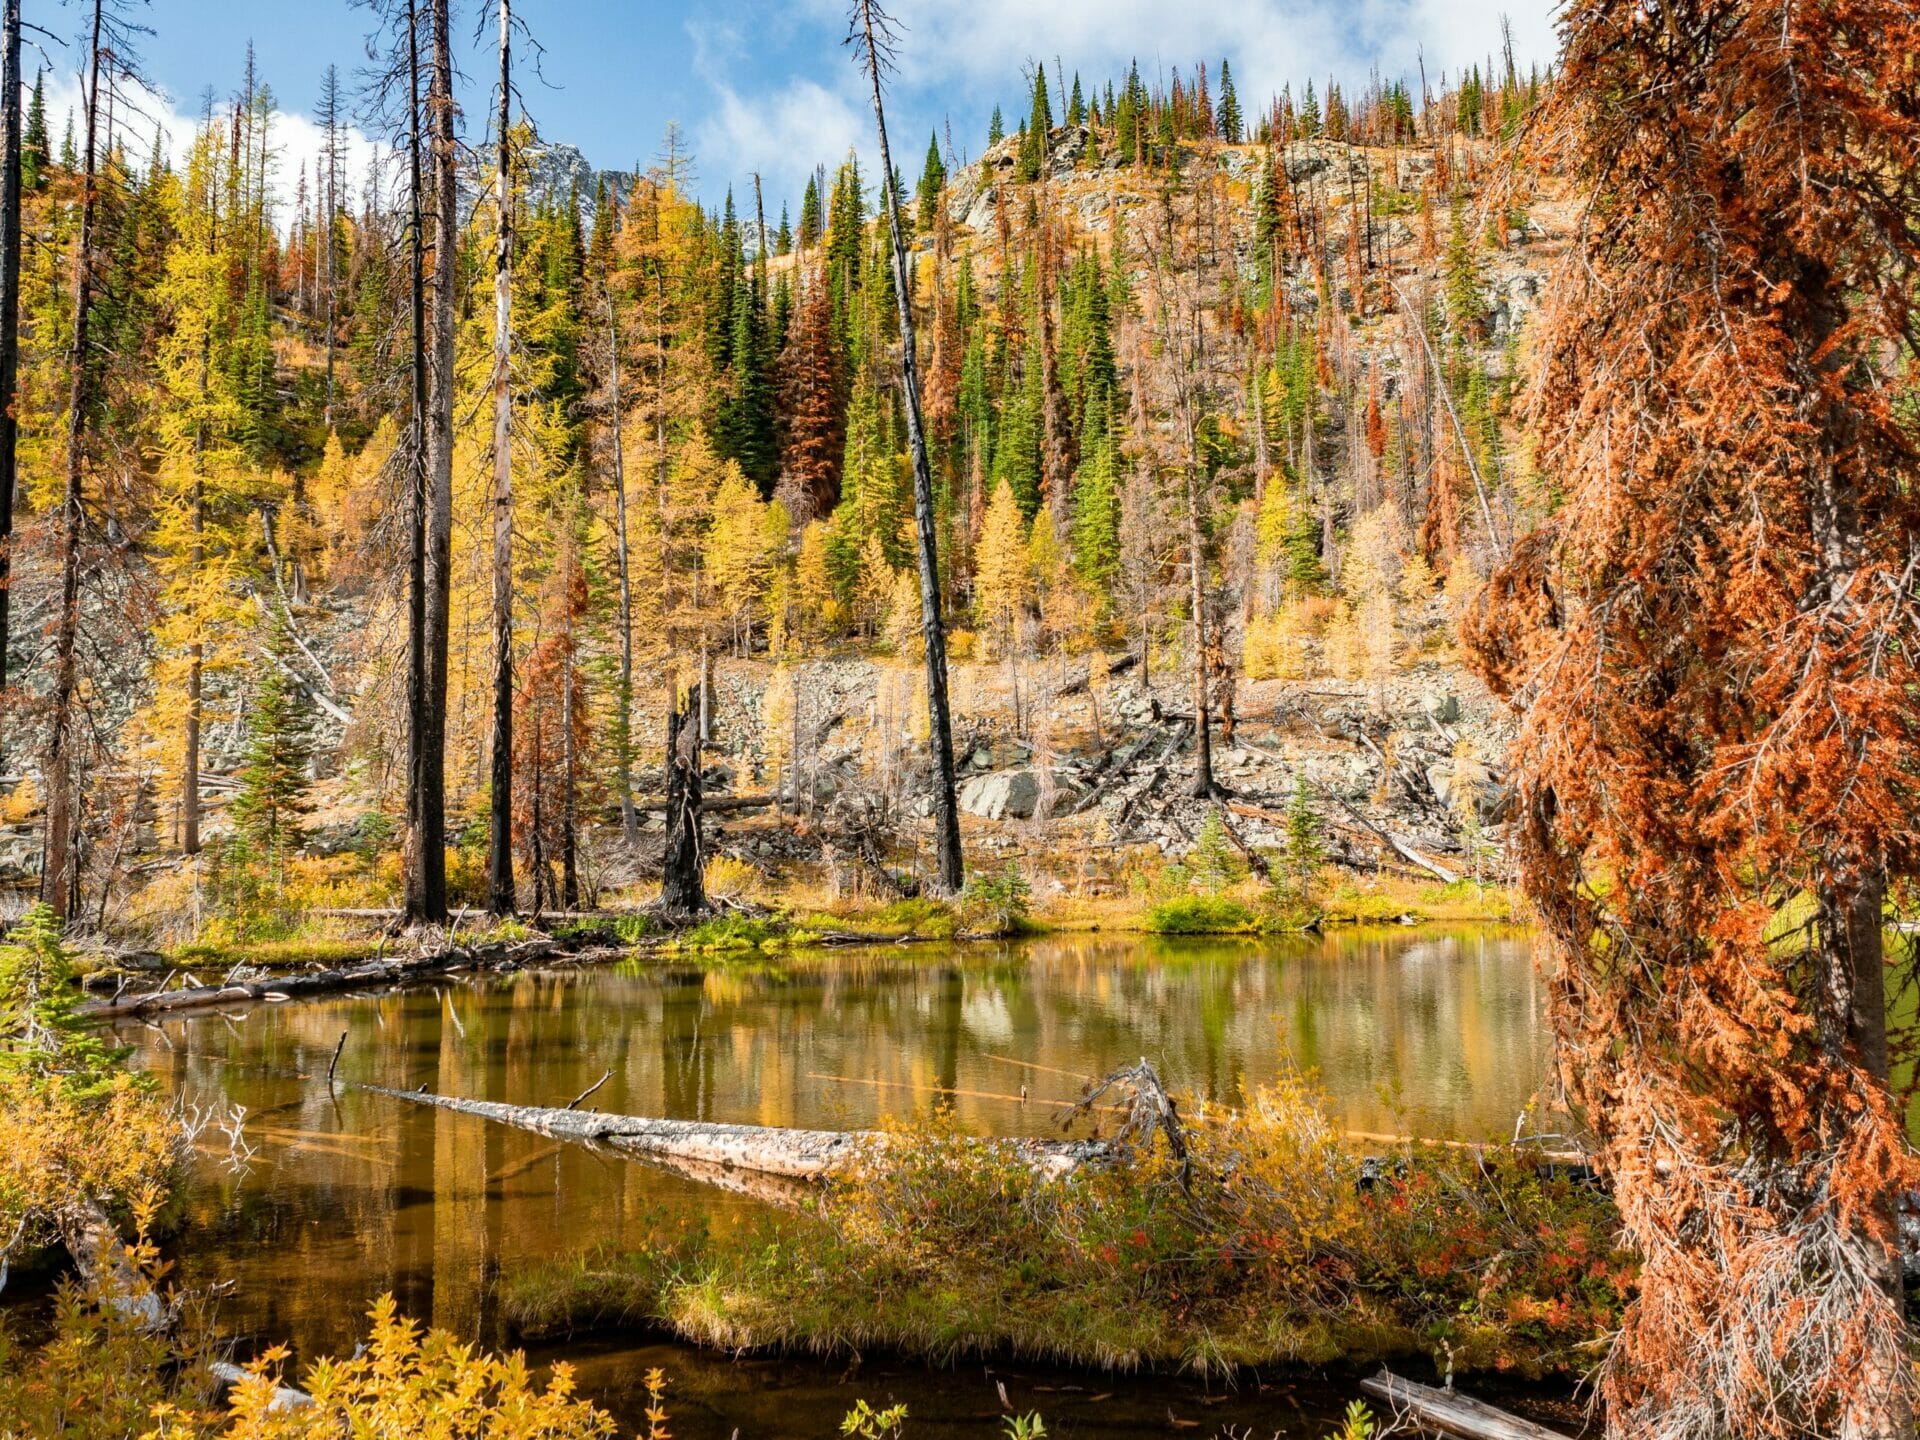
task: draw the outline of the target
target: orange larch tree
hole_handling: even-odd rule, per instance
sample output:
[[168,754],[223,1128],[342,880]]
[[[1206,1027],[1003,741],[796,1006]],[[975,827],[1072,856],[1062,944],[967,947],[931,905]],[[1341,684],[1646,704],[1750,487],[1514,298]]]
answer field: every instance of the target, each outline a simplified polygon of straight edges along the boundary
[[1913,1435],[1914,1389],[1894,1208],[1919,1175],[1891,1078],[1883,908],[1920,870],[1919,455],[1900,392],[1912,388],[1920,227],[1920,10],[1910,0],[1571,0],[1563,14],[1565,52],[1541,135],[1565,151],[1591,198],[1571,260],[1550,294],[1527,403],[1542,466],[1567,500],[1495,576],[1465,627],[1480,670],[1518,708],[1519,848],[1525,883],[1549,936],[1553,1010],[1566,1092],[1593,1129],[1644,1270],[1641,1289],[1601,1380],[1611,1435],[1683,1440],[1820,1434],[1882,1440]]

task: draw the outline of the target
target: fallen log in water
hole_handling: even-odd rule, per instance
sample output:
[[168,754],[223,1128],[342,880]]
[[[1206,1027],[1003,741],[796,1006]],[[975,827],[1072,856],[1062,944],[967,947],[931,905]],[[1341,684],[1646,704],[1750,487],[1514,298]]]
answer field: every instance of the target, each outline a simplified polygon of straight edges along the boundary
[[[367,1085],[367,1090],[404,1101],[471,1115],[554,1138],[599,1145],[654,1159],[810,1181],[820,1179],[866,1146],[887,1144],[884,1131],[833,1131],[663,1119],[510,1104]],[[992,1142],[1048,1177],[1057,1177],[1109,1152],[1100,1141],[1005,1139]]]
[[540,938],[517,943],[451,947],[425,955],[368,961],[330,969],[230,983],[135,993],[86,1002],[76,1009],[80,1017],[101,1019],[176,1012],[230,1004],[262,1001],[273,1002],[367,986],[392,986],[463,970],[509,969],[599,948],[591,938]]
[[1448,1390],[1440,1390],[1398,1377],[1383,1369],[1378,1375],[1361,1381],[1362,1390],[1391,1406],[1396,1417],[1404,1415],[1425,1430],[1463,1440],[1567,1440],[1560,1433],[1512,1415],[1486,1403]]

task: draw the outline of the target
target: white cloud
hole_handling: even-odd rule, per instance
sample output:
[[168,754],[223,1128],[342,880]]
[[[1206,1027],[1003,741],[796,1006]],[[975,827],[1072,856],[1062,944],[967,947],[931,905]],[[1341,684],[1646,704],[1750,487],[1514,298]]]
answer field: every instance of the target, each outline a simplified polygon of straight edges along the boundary
[[[865,114],[849,96],[831,91],[812,80],[795,79],[768,95],[745,97],[724,83],[715,83],[717,110],[695,130],[696,157],[704,157],[701,192],[715,201],[728,184],[749,184],[752,173],[761,174],[770,209],[769,226],[775,225],[781,199],[800,194],[816,162],[832,164],[866,139]],[[743,214],[752,204],[750,194],[735,193]]]
[[[134,164],[143,165],[151,153],[156,126],[164,132],[165,151],[176,169],[185,168],[200,121],[198,105],[189,111],[167,93],[136,84],[123,85],[114,99],[114,127]],[[283,111],[276,114],[269,136],[274,158],[271,179],[276,206],[276,222],[284,233],[290,222],[300,171],[304,164],[311,186],[319,172],[324,136],[323,128],[305,113]],[[45,79],[44,99],[51,142],[58,147],[69,115],[73,116],[76,144],[84,142],[83,91],[78,76],[49,74]],[[370,164],[380,147],[358,127],[349,127],[344,133],[343,178],[348,196],[357,201],[367,180]],[[215,115],[221,115],[229,102],[216,101]]]
[[[1500,51],[1500,15],[1510,15],[1519,64],[1548,63],[1556,48],[1552,15],[1558,0],[1243,0],[978,0],[957,6],[946,0],[898,0],[893,7],[902,25],[900,84],[937,104],[942,89],[964,79],[975,92],[1008,104],[1018,100],[1022,70],[1032,61],[1063,64],[1069,78],[1078,70],[1089,85],[1117,77],[1135,59],[1149,85],[1204,60],[1212,69],[1223,56],[1231,61],[1243,106],[1254,110],[1288,81],[1297,89],[1309,77],[1322,86],[1329,75],[1356,86],[1376,65],[1387,80],[1403,76],[1415,82],[1422,57],[1431,83]],[[821,28],[845,24],[840,0],[801,0],[808,13]]]

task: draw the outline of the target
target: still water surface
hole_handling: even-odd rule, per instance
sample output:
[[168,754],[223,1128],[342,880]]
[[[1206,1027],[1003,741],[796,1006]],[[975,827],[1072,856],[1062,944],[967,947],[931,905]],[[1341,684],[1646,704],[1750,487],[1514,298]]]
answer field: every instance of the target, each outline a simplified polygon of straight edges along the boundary
[[[899,947],[704,969],[653,962],[465,980],[401,994],[346,996],[127,1026],[140,1063],[191,1106],[245,1105],[254,1159],[236,1174],[211,1154],[199,1160],[178,1267],[184,1284],[231,1286],[220,1313],[230,1330],[259,1341],[286,1340],[300,1360],[351,1349],[371,1299],[392,1290],[408,1313],[477,1340],[504,1340],[490,1295],[497,1275],[597,1243],[629,1243],[694,1208],[722,1224],[752,1215],[754,1204],[635,1163],[353,1089],[356,1080],[522,1104],[561,1105],[611,1071],[590,1103],[611,1112],[781,1125],[857,1127],[945,1103],[977,1134],[1049,1133],[1085,1078],[1147,1057],[1177,1093],[1226,1104],[1290,1066],[1313,1072],[1350,1130],[1474,1138],[1505,1134],[1547,1075],[1549,1038],[1524,933],[1510,930],[1423,928],[1230,943],[1071,936],[1000,946]],[[908,1400],[915,1436],[992,1433],[999,1379],[1018,1405],[1042,1408],[1054,1433],[1116,1437],[1167,1433],[1169,1404],[1216,1434],[1229,1422],[1267,1433],[1317,1434],[1350,1387],[1289,1383],[1208,1397],[1201,1386],[1098,1380],[976,1364],[935,1376],[902,1364],[854,1372],[789,1361],[739,1363],[648,1340],[601,1340],[572,1352],[586,1389],[632,1422],[640,1373],[658,1363],[675,1376],[675,1433],[683,1437],[830,1434],[855,1395]],[[336,1093],[324,1082],[328,1060],[344,1032]]]

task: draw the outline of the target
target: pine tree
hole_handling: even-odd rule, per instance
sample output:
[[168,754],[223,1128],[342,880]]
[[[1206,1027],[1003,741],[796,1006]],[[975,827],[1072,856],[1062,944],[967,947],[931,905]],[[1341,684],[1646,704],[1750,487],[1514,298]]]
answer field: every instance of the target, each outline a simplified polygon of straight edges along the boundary
[[991,116],[988,129],[987,140],[989,147],[999,144],[1005,137],[1004,123],[1000,107],[996,104]]
[[923,232],[929,232],[933,229],[940,194],[946,183],[946,170],[940,155],[937,133],[931,135],[922,175],[917,189],[919,229]]
[[228,810],[236,830],[254,858],[266,865],[276,888],[284,888],[286,858],[304,843],[304,818],[312,813],[310,768],[312,756],[313,706],[295,668],[298,656],[285,615],[270,618],[256,689],[247,713],[247,737],[239,773],[240,789]]
[[812,248],[822,233],[821,199],[817,175],[810,175],[804,192],[796,238],[801,249]]
[[1243,118],[1227,60],[1223,59],[1220,68],[1220,94],[1217,112],[1217,122],[1221,137],[1229,144],[1241,144],[1243,136]]
[[51,161],[44,103],[43,74],[37,70],[26,117],[21,154],[23,188],[37,192],[44,186]]

